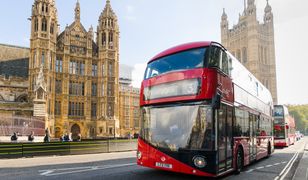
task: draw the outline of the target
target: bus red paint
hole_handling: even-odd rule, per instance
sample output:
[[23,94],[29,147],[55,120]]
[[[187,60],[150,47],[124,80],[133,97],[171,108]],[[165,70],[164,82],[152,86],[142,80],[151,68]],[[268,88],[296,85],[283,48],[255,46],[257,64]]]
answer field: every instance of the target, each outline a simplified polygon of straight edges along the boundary
[[184,44],[169,49],[160,53],[150,60],[146,69],[140,92],[141,122],[141,129],[138,141],[137,164],[146,167],[181,173],[192,174],[201,176],[216,177],[235,171],[240,172],[243,167],[254,161],[270,155],[274,151],[273,124],[273,104],[271,95],[268,89],[260,82],[235,58],[219,43],[209,41]]

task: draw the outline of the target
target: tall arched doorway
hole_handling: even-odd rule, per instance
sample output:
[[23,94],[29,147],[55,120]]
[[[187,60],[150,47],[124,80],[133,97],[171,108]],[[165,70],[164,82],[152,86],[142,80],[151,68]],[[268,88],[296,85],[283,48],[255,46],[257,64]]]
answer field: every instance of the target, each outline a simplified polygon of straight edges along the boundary
[[80,129],[79,125],[75,124],[71,127],[72,139],[73,140],[77,140],[78,134],[80,133]]

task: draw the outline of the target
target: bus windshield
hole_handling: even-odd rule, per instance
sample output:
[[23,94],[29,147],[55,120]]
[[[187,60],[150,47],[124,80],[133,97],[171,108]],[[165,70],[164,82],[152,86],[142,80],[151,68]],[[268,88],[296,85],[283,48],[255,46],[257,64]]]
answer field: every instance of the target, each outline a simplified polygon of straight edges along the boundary
[[160,148],[166,149],[172,151],[187,150],[212,150],[214,141],[212,131],[212,110],[209,106],[199,105],[182,105],[180,106],[154,107],[144,107],[142,110],[141,131],[140,136],[155,147]]
[[285,126],[283,125],[275,125],[274,128],[274,134],[275,138],[280,139],[284,139],[285,137]]
[[193,49],[181,52],[158,59],[148,64],[147,69],[146,67],[145,75],[144,79],[148,79],[155,76],[175,71],[191,69],[200,68],[204,67],[204,61],[205,57],[206,47],[201,48]]

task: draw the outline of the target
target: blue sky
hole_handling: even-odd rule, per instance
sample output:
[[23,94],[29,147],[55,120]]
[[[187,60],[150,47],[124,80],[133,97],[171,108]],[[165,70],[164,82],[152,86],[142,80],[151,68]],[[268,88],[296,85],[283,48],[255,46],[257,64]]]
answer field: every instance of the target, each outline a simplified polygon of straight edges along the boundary
[[[121,32],[120,36],[120,63],[136,67],[133,76],[136,80],[134,84],[138,86],[139,82],[145,63],[156,54],[165,49],[178,44],[194,41],[207,40],[212,40],[220,42],[220,18],[222,13],[222,9],[225,8],[228,16],[230,26],[237,23],[239,13],[243,12],[244,0],[111,0],[111,4],[118,17]],[[308,42],[308,12],[306,9],[308,6],[308,0],[270,0],[274,15],[275,29],[276,52],[278,87],[278,97],[280,103],[286,103],[299,104],[308,103],[308,84],[303,81],[308,75],[308,56],[306,52],[307,45],[303,42]],[[0,20],[1,24],[0,33],[0,43],[4,43],[29,47],[30,23],[27,18],[31,16],[31,7],[34,0],[20,0],[16,1],[8,0],[0,0]],[[81,8],[81,21],[87,30],[91,25],[96,29],[98,18],[105,5],[105,0],[80,0]],[[56,0],[56,4],[58,11],[58,15],[61,31],[65,28],[66,24],[72,23],[74,18],[74,9],[76,0]],[[256,0],[258,11],[259,20],[262,21],[263,13],[266,2],[266,0]]]

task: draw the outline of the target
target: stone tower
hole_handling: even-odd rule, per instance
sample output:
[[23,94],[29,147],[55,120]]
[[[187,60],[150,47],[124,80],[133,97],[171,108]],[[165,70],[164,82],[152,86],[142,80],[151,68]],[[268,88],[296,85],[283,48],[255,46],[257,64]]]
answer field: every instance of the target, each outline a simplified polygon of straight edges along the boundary
[[[107,130],[110,132],[108,133],[116,135],[120,133],[115,131],[115,129],[119,129],[119,67],[119,28],[116,15],[112,9],[110,4],[110,0],[106,0],[106,5],[99,18],[97,30],[97,43],[99,51],[98,56],[101,61],[100,65],[103,76],[102,82],[103,86],[102,86],[104,94],[103,95],[104,107],[100,108],[104,111],[102,111],[107,119]],[[113,133],[110,131],[114,131]]]
[[255,0],[244,0],[244,10],[242,14],[239,14],[239,22],[230,29],[229,27],[228,17],[224,9],[221,18],[221,39],[222,43],[232,54],[264,84],[270,91],[273,97],[274,104],[277,104],[277,93],[276,70],[275,50],[274,35],[274,27],[272,9],[267,0],[267,4],[264,11],[264,16],[263,23],[260,23],[257,18]]
[[[54,63],[56,56],[56,42],[58,33],[58,29],[57,10],[55,6],[55,0],[35,0],[32,6],[31,27],[30,49],[29,72],[29,91],[30,101],[34,101],[34,114],[45,114],[46,120],[46,127],[53,126],[54,122],[52,121],[48,121],[49,117],[53,110],[53,103],[52,99],[54,99],[54,73],[52,64]],[[36,108],[35,104],[35,100],[37,100],[38,94],[40,98],[42,93],[41,91],[45,91],[44,95],[40,101],[45,103],[44,107]],[[35,112],[36,110],[41,112]]]

